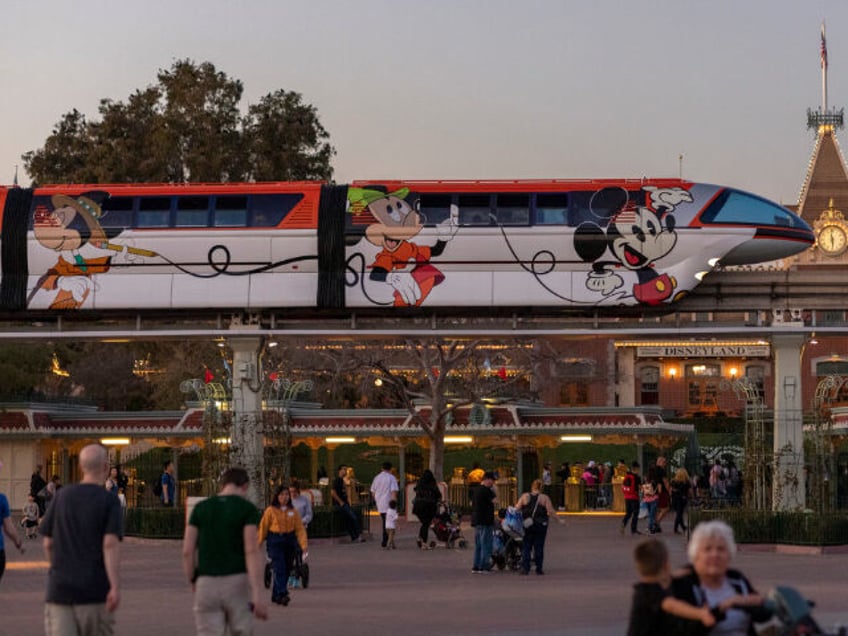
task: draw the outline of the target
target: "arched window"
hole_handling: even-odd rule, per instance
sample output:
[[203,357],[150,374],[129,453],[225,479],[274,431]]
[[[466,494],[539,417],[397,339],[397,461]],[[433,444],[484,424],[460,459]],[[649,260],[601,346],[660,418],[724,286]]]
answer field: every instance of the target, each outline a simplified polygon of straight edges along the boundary
[[644,366],[639,370],[640,388],[640,405],[659,405],[659,384],[660,370],[658,366]]

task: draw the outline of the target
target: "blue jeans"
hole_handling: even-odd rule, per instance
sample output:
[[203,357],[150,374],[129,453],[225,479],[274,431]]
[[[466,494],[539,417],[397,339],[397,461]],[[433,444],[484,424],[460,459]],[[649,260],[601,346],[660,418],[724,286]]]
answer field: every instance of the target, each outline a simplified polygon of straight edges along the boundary
[[341,511],[347,531],[353,541],[357,540],[361,534],[356,516],[347,502],[341,506],[336,505],[337,509]]
[[532,552],[535,565],[536,572],[543,572],[544,546],[548,527],[545,525],[535,524],[525,529],[525,534],[523,540],[522,565],[522,571],[529,572]]
[[276,601],[288,594],[287,587],[287,581],[298,545],[294,532],[281,534],[270,532],[267,536],[267,551],[272,563],[274,576],[273,577],[272,600]]
[[650,502],[645,502],[648,510],[648,527],[649,531],[654,532],[657,527],[656,519],[656,515],[658,504],[658,499]]
[[473,569],[478,570],[491,570],[492,566],[491,558],[493,543],[493,525],[477,525],[475,528],[475,543]]

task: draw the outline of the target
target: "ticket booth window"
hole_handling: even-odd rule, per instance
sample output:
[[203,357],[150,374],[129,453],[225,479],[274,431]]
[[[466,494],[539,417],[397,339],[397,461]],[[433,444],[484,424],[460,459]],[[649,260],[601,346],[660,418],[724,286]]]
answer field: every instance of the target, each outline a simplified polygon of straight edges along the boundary
[[562,384],[560,391],[560,404],[563,406],[589,406],[589,388],[587,383],[583,381],[570,381]]
[[646,366],[641,369],[639,373],[641,389],[640,390],[640,405],[659,405],[659,379],[660,371],[659,367],[653,366]]

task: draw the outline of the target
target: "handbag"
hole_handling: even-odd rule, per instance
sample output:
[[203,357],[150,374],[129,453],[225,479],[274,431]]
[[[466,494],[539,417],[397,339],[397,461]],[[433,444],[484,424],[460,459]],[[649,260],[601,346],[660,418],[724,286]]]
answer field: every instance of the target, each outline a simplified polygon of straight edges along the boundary
[[538,507],[539,501],[539,496],[537,496],[536,503],[530,516],[523,519],[523,524],[524,528],[530,528],[534,523],[535,514]]
[[638,516],[639,519],[643,519],[647,517],[649,513],[648,509],[647,502],[642,502],[640,505]]

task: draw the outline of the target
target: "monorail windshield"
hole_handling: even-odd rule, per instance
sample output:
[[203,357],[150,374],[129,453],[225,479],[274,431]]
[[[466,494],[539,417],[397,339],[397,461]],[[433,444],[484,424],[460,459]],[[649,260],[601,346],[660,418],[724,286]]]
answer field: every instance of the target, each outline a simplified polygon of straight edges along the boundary
[[803,229],[809,229],[807,224],[800,218],[783,207],[754,195],[726,188],[709,206],[700,217],[703,224],[737,224],[781,227]]

